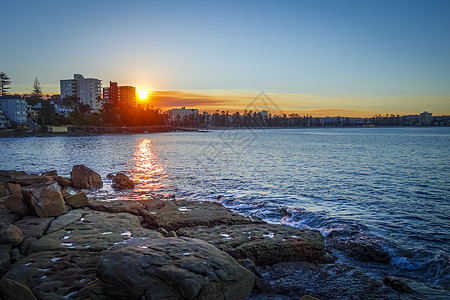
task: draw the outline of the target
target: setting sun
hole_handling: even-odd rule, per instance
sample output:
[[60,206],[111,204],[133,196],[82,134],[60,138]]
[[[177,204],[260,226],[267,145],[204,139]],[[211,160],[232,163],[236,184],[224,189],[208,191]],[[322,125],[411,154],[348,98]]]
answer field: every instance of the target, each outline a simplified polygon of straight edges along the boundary
[[144,90],[140,90],[142,91],[138,91],[138,96],[140,100],[143,100],[147,99],[148,96],[148,92]]

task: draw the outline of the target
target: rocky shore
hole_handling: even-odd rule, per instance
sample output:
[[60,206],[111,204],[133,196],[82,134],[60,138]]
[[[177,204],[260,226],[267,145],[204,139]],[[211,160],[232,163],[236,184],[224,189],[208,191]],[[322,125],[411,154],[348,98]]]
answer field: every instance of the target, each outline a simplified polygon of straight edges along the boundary
[[[390,258],[379,246],[365,244],[364,238],[355,233],[347,236],[331,236],[327,246],[321,232],[314,230],[304,230],[277,224],[269,224],[258,218],[245,217],[229,210],[218,203],[195,201],[155,199],[143,201],[98,201],[87,197],[83,190],[101,188],[103,183],[100,175],[83,165],[73,166],[71,178],[60,177],[55,170],[39,175],[16,171],[0,171],[0,299],[233,299],[424,299],[423,287],[417,288],[403,279],[388,277],[379,282],[354,268],[338,262],[329,249],[329,245],[362,260],[385,262]],[[131,189],[135,185],[123,174],[111,175],[114,189]],[[436,290],[434,300],[446,294]]]

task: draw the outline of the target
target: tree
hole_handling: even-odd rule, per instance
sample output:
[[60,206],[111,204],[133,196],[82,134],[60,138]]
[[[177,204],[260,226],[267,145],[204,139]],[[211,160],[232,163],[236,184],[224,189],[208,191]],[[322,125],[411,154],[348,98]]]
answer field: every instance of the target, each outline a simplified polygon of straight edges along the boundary
[[9,77],[5,74],[7,73],[0,72],[0,96],[8,95],[6,94],[9,92],[7,92],[10,88],[9,86],[11,82]]
[[36,76],[33,86],[32,96],[33,94],[33,96],[42,97],[42,91],[40,86],[40,82],[38,80]]

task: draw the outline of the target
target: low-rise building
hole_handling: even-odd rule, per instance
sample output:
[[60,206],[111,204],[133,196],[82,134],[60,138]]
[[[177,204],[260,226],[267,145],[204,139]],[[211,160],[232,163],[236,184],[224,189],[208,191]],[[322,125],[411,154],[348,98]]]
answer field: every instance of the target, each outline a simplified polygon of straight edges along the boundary
[[180,108],[174,108],[168,111],[169,121],[172,122],[179,121],[177,122],[183,121],[184,118],[190,116],[198,116],[199,112],[198,109],[187,109],[184,107]]
[[3,113],[6,118],[10,124],[18,128],[26,127],[30,124],[27,123],[27,113],[28,109],[26,100],[19,96],[15,96],[11,95],[12,96],[0,96],[0,106]]

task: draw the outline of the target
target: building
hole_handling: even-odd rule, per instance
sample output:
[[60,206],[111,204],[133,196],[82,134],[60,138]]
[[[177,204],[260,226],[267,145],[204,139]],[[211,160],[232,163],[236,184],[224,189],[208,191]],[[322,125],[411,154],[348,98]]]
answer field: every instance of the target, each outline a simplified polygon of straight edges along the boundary
[[93,112],[98,112],[102,108],[101,93],[101,80],[93,78],[85,78],[80,74],[74,74],[74,79],[68,79],[60,80],[60,87],[61,99],[71,96],[78,97],[83,104],[89,105]]
[[0,105],[0,129],[6,128],[7,124],[7,122]]
[[26,100],[19,96],[14,96],[0,96],[0,107],[4,115],[11,125],[18,127],[26,127],[30,124],[27,123],[27,113],[28,109]]
[[132,86],[118,86],[117,82],[110,82],[110,86],[103,88],[103,98],[105,102],[113,103],[117,109],[121,109],[132,108],[136,107],[136,88]]
[[170,122],[174,122],[176,121],[178,122],[183,121],[184,118],[192,115],[193,117],[198,116],[199,112],[198,109],[187,109],[184,107],[180,108],[174,108],[168,111],[168,114]]
[[427,111],[422,112],[424,113],[420,113],[419,118],[419,125],[422,126],[430,126],[432,122],[432,113],[428,113]]

